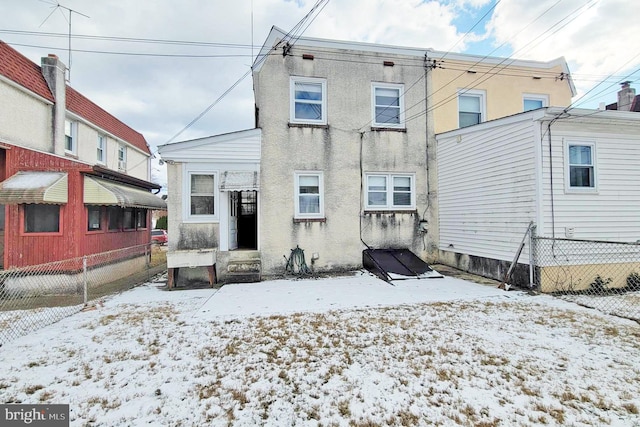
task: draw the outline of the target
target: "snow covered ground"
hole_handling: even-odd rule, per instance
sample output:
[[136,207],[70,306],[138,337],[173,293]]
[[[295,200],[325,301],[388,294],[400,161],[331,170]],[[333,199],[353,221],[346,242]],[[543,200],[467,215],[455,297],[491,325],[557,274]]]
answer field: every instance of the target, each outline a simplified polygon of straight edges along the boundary
[[0,348],[0,403],[69,403],[71,408],[71,425],[120,426],[159,425],[182,426],[224,425],[313,426],[453,425],[474,426],[640,426],[640,328],[637,323],[613,317],[547,296],[533,296],[517,291],[506,291],[453,278],[397,281],[394,287],[364,272],[347,277],[227,285],[219,289],[166,291],[164,281],[149,283],[106,300],[94,310],[82,312]]

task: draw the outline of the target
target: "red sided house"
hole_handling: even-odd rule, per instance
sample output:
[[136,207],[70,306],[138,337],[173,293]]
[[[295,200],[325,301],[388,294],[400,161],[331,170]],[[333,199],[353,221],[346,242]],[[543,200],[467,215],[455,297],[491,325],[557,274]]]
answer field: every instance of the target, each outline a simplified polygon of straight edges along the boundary
[[42,58],[41,66],[37,65],[0,40],[0,262],[3,269],[46,263],[150,243],[151,209],[166,209],[166,202],[151,192],[159,190],[160,186],[149,182],[151,153],[143,136],[67,85],[65,81],[66,66],[54,55]]

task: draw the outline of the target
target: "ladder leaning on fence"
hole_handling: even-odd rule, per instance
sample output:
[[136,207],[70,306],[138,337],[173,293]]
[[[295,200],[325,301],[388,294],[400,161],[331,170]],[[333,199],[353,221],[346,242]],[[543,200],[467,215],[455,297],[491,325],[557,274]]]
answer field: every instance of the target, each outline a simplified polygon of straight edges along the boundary
[[534,226],[533,220],[529,224],[521,242],[517,250],[514,258],[509,268],[504,277],[502,283],[497,288],[503,289],[507,291],[509,290],[511,286],[508,282],[518,261],[526,242],[527,236],[529,236]]

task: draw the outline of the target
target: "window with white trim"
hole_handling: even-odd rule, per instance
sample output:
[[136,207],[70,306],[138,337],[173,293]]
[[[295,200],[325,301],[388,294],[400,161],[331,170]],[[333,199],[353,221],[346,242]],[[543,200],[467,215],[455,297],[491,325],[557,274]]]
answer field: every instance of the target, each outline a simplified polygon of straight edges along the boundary
[[75,154],[77,149],[77,142],[76,144],[77,136],[77,123],[69,120],[65,120],[65,151],[69,153]]
[[523,97],[523,111],[529,111],[541,108],[547,107],[549,102],[548,99],[548,95],[524,94]]
[[127,150],[125,145],[121,144],[118,147],[118,170],[125,171],[127,170]]
[[323,176],[322,172],[295,172],[295,218],[324,218]]
[[326,107],[326,79],[311,78],[291,77],[290,88],[290,98],[291,102],[290,111],[290,123],[319,124],[327,124]]
[[461,128],[481,123],[486,120],[485,113],[486,108],[485,105],[485,92],[477,90],[460,90],[458,94],[459,128]]
[[595,143],[573,142],[567,142],[567,150],[568,188],[571,190],[581,190],[579,189],[593,190],[596,188],[595,150]]
[[212,217],[216,214],[215,207],[216,174],[211,173],[207,173],[189,172],[189,203],[190,209],[188,214],[192,217]]
[[370,210],[381,210],[392,209],[394,210],[415,209],[415,194],[414,175],[410,174],[394,174],[372,173],[366,175],[367,194],[366,201],[366,208]]
[[99,134],[97,138],[97,162],[102,163],[102,164],[106,163],[106,137],[103,135]]
[[373,106],[372,110],[373,118],[373,127],[404,128],[404,98],[403,93],[404,87],[400,84],[392,84],[372,83],[372,98]]

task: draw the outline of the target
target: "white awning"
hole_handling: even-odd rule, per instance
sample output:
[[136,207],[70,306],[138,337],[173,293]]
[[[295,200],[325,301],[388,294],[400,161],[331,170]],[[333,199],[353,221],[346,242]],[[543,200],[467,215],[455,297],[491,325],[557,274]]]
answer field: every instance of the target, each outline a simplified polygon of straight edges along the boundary
[[222,173],[220,181],[220,191],[259,191],[259,173],[252,171],[226,171]]
[[61,172],[27,171],[21,171],[0,183],[0,204],[66,204],[68,201],[68,180],[67,173]]
[[124,207],[133,207],[151,209],[166,209],[167,206],[165,201],[159,197],[149,192],[142,189],[91,176],[85,175],[84,180],[84,203],[90,205],[108,205]]

